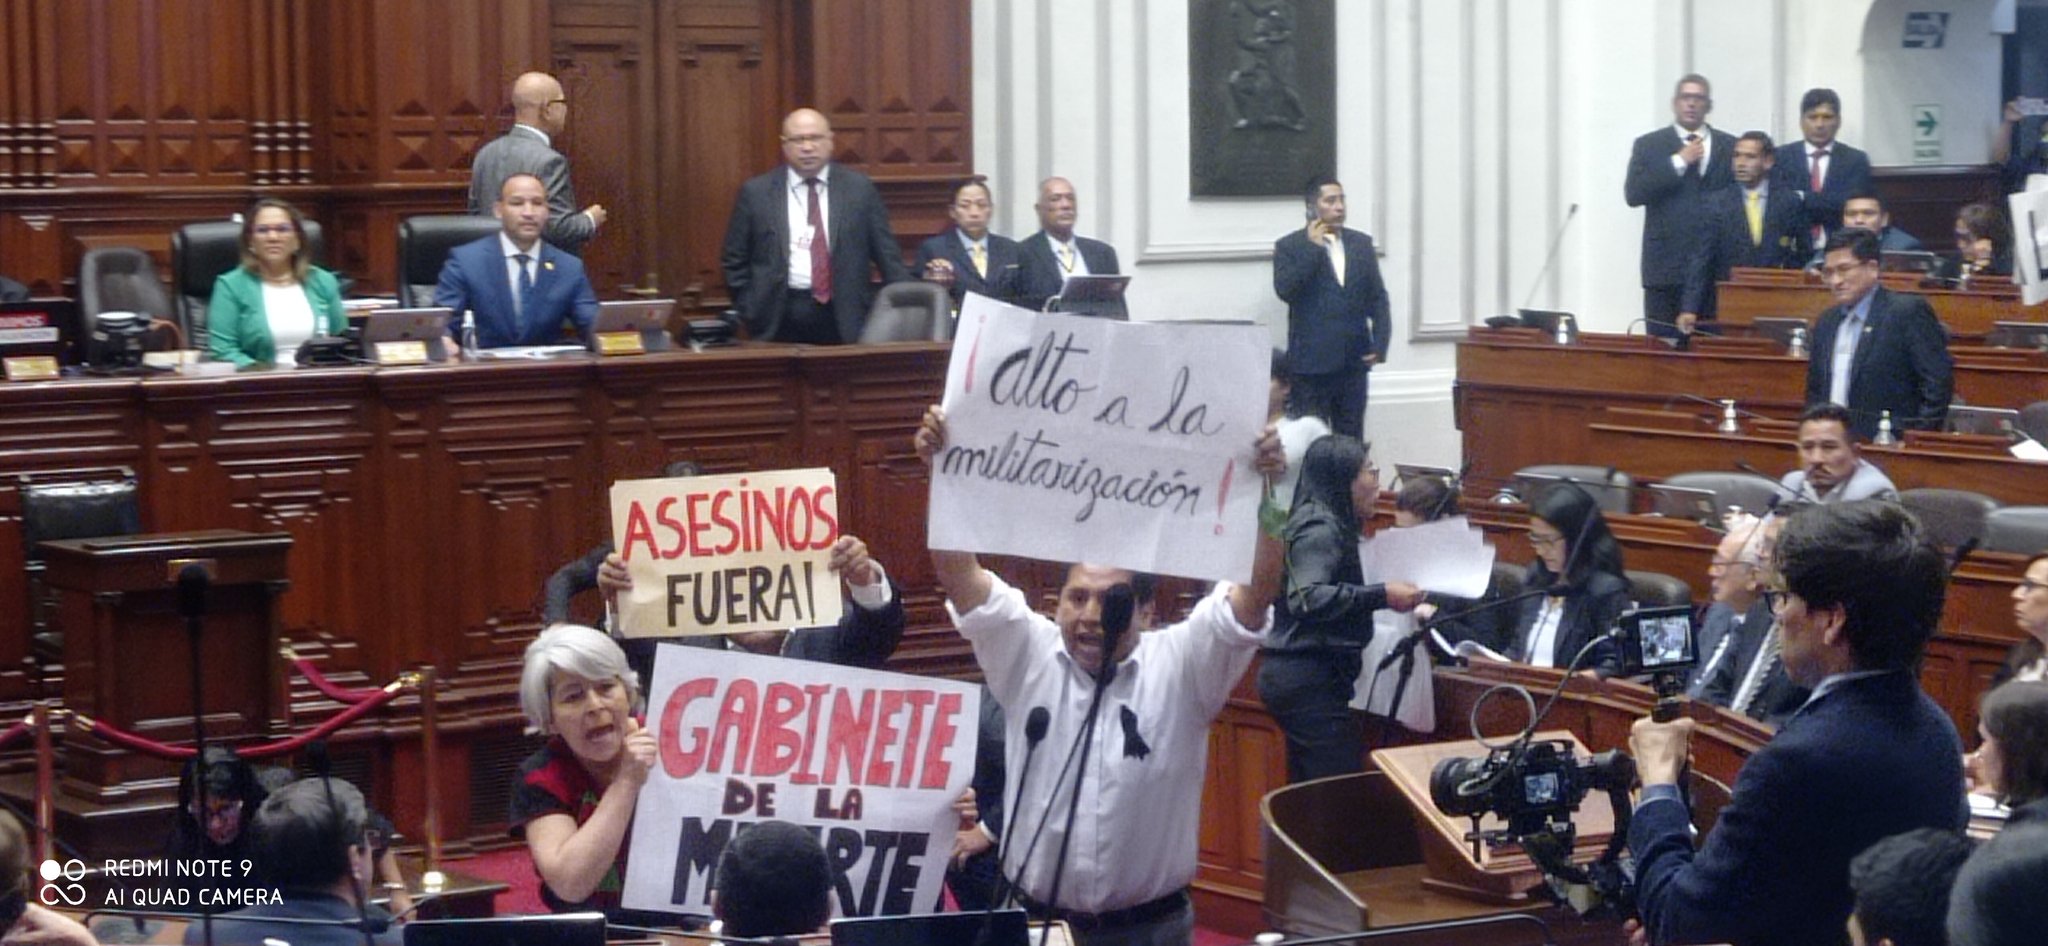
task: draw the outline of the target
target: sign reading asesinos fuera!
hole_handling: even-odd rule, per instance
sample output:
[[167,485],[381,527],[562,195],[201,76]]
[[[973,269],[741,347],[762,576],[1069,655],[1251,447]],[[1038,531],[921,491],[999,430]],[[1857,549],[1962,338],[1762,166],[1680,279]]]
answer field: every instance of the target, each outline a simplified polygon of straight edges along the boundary
[[827,569],[831,548],[840,535],[836,482],[829,468],[618,482],[611,488],[613,542],[632,579],[632,589],[618,601],[621,632],[628,637],[685,636],[830,625],[839,621],[843,606],[836,576]]

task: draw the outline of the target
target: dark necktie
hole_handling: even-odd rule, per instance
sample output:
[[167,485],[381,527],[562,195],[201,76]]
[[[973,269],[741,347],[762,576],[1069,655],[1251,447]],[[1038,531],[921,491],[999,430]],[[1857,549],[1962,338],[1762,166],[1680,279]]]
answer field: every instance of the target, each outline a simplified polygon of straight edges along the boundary
[[806,180],[809,190],[809,202],[807,220],[811,233],[811,239],[809,247],[811,267],[812,296],[819,305],[829,303],[832,296],[832,275],[830,255],[820,198],[820,181],[814,177]]
[[530,310],[534,287],[532,272],[529,265],[533,257],[525,253],[517,253],[513,258],[519,267],[519,289],[515,302],[515,313],[522,324],[527,313]]
[[[1704,162],[1704,155],[1702,161],[1694,163],[1687,168],[1687,175],[1698,176],[1701,174],[1701,166]],[[1700,134],[1696,133],[1690,133],[1685,137],[1685,141],[1688,146],[1700,140]]]

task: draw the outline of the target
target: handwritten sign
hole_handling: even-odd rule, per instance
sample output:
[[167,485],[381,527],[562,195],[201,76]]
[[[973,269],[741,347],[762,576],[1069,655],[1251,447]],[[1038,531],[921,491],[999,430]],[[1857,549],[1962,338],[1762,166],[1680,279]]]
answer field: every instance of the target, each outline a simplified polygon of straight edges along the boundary
[[958,820],[952,806],[973,776],[980,691],[972,684],[744,653],[662,647],[657,657],[647,716],[659,746],[659,761],[638,799],[622,902],[629,908],[707,914],[716,863],[727,842],[760,820],[782,820],[810,829],[824,847],[832,867],[839,916],[893,915],[926,911],[937,901]]
[[836,576],[828,568],[831,548],[840,535],[836,483],[829,468],[621,482],[611,487],[613,542],[632,579],[632,589],[619,600],[621,631],[628,637],[689,636],[836,624],[844,610]]
[[963,309],[949,367],[945,397],[949,442],[933,460],[928,539],[932,548],[1019,555],[1057,561],[1084,561],[1202,579],[1249,580],[1262,485],[1252,448],[1265,420],[1271,342],[1266,329],[1255,325],[1136,323],[1037,313],[971,295]]

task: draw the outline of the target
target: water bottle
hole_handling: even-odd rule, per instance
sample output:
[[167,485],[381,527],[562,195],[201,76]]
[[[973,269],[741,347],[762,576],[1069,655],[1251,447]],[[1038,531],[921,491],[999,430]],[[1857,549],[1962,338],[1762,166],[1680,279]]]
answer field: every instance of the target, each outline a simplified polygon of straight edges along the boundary
[[1890,410],[1881,411],[1879,426],[1872,444],[1884,446],[1895,445],[1899,443],[1893,433],[1893,424]]
[[1788,351],[1789,356],[1799,358],[1807,358],[1807,335],[1806,328],[1802,325],[1794,327],[1791,333]]
[[1717,430],[1721,433],[1728,434],[1740,433],[1737,409],[1737,402],[1733,399],[1724,399],[1720,402],[1723,408],[1723,414]]
[[476,360],[478,352],[475,323],[473,311],[465,309],[463,315],[460,332],[460,343],[463,356],[465,360]]
[[1571,325],[1571,315],[1565,314],[1559,317],[1556,324],[1555,342],[1560,345],[1570,345],[1571,337],[1570,329]]

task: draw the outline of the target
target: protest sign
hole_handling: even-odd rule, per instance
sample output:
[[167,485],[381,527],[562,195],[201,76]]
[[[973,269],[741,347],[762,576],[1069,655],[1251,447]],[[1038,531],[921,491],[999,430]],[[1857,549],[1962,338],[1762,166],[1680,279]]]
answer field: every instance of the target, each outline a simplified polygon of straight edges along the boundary
[[1251,324],[1137,323],[1033,312],[970,295],[960,318],[946,384],[947,444],[934,459],[928,525],[931,548],[1019,555],[1056,561],[1082,561],[1200,579],[1250,580],[1262,484],[1253,447],[1265,423],[1271,343],[1267,329]]
[[620,481],[611,490],[613,542],[632,579],[632,589],[619,598],[620,633],[628,637],[687,636],[832,625],[844,612],[837,576],[828,570],[831,549],[840,534],[836,484],[829,468],[698,477]]
[[952,807],[973,776],[980,693],[974,684],[742,653],[660,646],[648,699],[648,724],[658,740],[658,762],[641,792],[632,829],[623,901],[628,908],[707,914],[715,867],[726,842],[755,823],[778,819],[809,829],[821,840],[833,869],[836,913],[842,916],[893,915],[926,911],[937,901],[959,819]]

